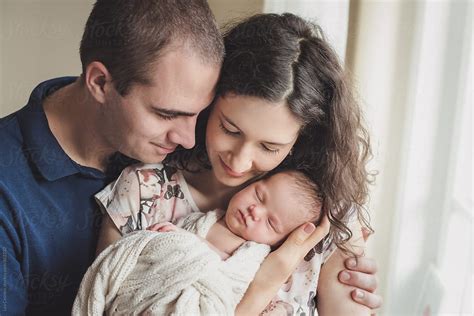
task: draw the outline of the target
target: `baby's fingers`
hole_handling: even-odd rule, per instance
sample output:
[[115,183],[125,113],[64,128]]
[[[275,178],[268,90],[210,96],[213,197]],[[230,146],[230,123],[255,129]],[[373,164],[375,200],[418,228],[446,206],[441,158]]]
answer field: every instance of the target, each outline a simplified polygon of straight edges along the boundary
[[153,224],[148,227],[147,226],[147,230],[154,231],[161,231],[162,228],[169,225],[173,225],[169,222],[163,222],[159,223]]

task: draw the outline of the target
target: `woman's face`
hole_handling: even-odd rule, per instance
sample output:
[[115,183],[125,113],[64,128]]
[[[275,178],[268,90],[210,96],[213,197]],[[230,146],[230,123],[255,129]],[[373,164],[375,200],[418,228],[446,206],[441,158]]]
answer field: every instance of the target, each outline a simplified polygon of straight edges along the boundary
[[213,169],[214,175],[219,182],[227,186],[238,186],[253,178],[273,169],[286,157],[297,139],[301,124],[291,112],[285,102],[273,103],[257,97],[234,95],[227,95],[217,99],[209,118],[206,133],[206,145],[209,158]]

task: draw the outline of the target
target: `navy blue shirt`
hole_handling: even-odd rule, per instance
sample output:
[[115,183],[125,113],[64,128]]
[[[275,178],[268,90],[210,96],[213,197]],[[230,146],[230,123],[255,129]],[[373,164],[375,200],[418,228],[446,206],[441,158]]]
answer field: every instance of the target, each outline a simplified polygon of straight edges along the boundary
[[117,176],[119,171],[131,161],[117,154],[110,162],[108,171],[104,173],[98,170],[78,165],[66,155],[51,132],[42,105],[44,98],[56,90],[75,81],[76,77],[66,77],[46,81],[34,89],[26,106],[20,110],[0,120],[0,241],[2,252],[2,261],[0,265],[0,273],[2,277],[0,314],[15,315],[19,314],[40,315],[70,315],[72,305],[83,275],[93,260],[102,216],[92,196]]

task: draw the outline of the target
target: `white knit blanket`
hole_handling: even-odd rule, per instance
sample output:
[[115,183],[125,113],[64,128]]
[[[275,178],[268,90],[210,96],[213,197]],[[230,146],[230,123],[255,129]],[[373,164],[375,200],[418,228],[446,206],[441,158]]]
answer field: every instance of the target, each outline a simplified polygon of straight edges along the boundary
[[[231,257],[224,261],[203,241],[193,233],[184,231],[161,233],[149,231],[138,231],[127,235],[103,251],[88,270],[83,279],[72,310],[72,315],[98,315],[102,316],[104,312],[108,315],[136,315],[140,314],[153,315],[233,315],[236,306],[242,297],[264,258],[269,252],[269,246],[246,241]],[[184,221],[184,228],[195,232],[202,237],[206,235],[212,223],[216,220],[215,215],[198,213]]]

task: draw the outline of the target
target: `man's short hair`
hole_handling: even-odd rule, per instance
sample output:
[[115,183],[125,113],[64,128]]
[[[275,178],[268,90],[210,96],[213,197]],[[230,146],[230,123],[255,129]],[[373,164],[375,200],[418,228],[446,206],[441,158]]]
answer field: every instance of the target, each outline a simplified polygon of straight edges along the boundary
[[218,65],[222,63],[224,48],[222,38],[213,15],[206,1],[202,0],[98,0],[95,4],[86,24],[80,47],[80,53],[83,75],[88,64],[94,61],[98,61],[104,64],[111,75],[116,89],[122,96],[126,95],[132,84],[150,84],[149,70],[159,57],[170,44],[187,46],[192,54],[196,55],[202,60],[203,64]]

